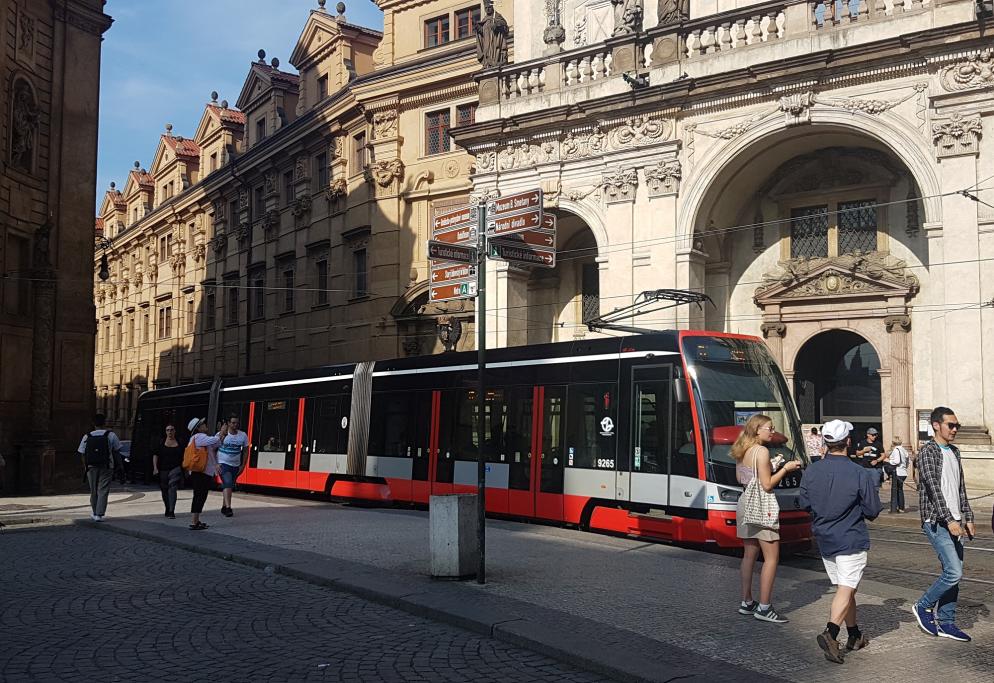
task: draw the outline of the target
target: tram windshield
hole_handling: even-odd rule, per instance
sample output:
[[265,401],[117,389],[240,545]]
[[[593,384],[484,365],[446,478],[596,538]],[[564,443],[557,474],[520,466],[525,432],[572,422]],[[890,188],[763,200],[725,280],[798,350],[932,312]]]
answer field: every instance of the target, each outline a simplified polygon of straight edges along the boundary
[[[772,457],[781,453],[785,459],[799,459],[804,466],[808,464],[799,419],[782,373],[762,342],[756,340],[695,336],[687,336],[682,341],[686,364],[693,383],[708,464],[709,478],[718,483],[737,485],[731,448],[746,421],[754,414],[761,413],[771,417],[776,431],[773,442],[768,446]],[[789,486],[794,482],[785,480],[784,485]]]

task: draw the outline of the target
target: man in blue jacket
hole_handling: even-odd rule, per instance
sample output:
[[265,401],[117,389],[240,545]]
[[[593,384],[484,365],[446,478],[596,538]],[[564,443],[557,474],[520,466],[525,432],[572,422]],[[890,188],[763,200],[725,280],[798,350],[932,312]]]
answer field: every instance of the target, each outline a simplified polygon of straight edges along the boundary
[[839,420],[832,420],[823,426],[822,433],[827,449],[826,456],[811,465],[804,474],[801,484],[800,505],[812,514],[812,530],[830,580],[837,588],[831,607],[830,619],[824,632],[817,636],[817,642],[828,660],[837,663],[844,663],[843,649],[838,641],[841,625],[846,624],[848,635],[845,649],[849,651],[861,649],[870,643],[857,626],[855,596],[865,568],[870,541],[865,519],[874,519],[880,514],[882,507],[873,476],[876,471],[866,469],[849,459],[848,454],[852,424]]

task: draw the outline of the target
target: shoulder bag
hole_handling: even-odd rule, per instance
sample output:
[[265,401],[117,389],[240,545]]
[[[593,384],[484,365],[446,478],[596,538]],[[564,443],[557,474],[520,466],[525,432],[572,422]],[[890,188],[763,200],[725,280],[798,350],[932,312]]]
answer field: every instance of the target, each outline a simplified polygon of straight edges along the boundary
[[204,472],[207,466],[208,456],[206,448],[197,448],[195,439],[192,437],[184,451],[182,469],[191,472]]
[[742,495],[743,523],[756,525],[771,529],[779,529],[779,505],[775,495],[766,491],[762,488],[758,471],[758,454],[755,454],[753,460],[754,477],[746,486]]

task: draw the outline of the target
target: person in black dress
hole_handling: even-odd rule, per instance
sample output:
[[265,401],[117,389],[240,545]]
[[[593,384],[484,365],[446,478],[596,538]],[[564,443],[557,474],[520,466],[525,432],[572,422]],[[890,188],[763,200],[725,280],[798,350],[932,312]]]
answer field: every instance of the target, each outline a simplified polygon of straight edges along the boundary
[[176,430],[174,425],[167,425],[165,429],[165,437],[163,441],[158,443],[153,453],[153,475],[159,477],[160,486],[165,507],[165,517],[175,520],[175,509],[178,488],[182,477],[183,448],[176,439]]

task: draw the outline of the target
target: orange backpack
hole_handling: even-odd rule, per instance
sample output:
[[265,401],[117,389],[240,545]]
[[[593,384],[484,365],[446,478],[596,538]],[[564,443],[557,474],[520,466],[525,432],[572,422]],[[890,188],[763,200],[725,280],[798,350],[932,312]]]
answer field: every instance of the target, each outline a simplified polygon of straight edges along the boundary
[[206,470],[208,458],[207,449],[195,446],[195,441],[192,437],[184,451],[184,456],[182,465],[182,469],[191,472],[203,472]]

